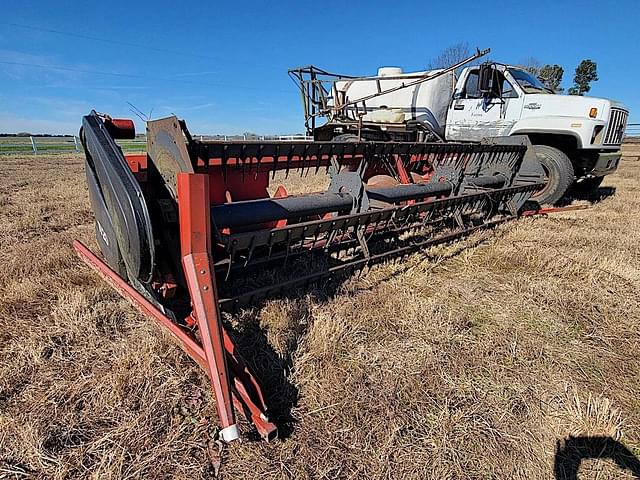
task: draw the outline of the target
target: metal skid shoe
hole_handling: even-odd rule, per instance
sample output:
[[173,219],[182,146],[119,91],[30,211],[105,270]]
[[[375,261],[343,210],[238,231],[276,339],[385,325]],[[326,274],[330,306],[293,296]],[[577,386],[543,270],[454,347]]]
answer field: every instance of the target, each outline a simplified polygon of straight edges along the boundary
[[[83,118],[81,138],[86,156],[85,166],[90,200],[96,219],[96,236],[102,259],[77,241],[73,244],[80,257],[142,313],[166,328],[185,351],[209,374],[223,440],[229,442],[239,438],[236,411],[242,411],[264,440],[276,438],[278,429],[269,419],[267,406],[260,385],[239,353],[221,319],[221,310],[230,311],[275,295],[289,294],[319,279],[347,274],[388,259],[399,258],[438,243],[447,242],[516,217],[529,196],[543,186],[543,174],[525,138],[496,139],[476,145],[381,142],[340,143],[332,142],[221,142],[192,139],[184,122],[174,117],[147,122],[147,154],[124,155],[114,139],[134,137],[133,123],[92,112]],[[268,184],[280,171],[286,180],[292,170],[303,175],[324,173],[331,178],[328,191],[289,196],[283,185],[270,197]],[[251,282],[244,281],[250,271]]]

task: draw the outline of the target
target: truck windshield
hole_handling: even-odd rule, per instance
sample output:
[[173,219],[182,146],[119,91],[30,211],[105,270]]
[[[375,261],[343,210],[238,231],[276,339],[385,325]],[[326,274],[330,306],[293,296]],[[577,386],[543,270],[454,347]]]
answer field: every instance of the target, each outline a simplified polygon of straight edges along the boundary
[[546,88],[536,77],[527,72],[523,70],[510,68],[509,71],[510,73],[520,86],[526,93],[553,93],[550,89]]

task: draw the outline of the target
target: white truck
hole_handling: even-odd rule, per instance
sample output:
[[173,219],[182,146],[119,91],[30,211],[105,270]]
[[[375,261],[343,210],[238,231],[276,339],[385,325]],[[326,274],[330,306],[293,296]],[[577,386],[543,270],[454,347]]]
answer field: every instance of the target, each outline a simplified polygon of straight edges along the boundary
[[[616,170],[621,156],[620,150],[629,111],[619,103],[608,99],[555,94],[531,74],[519,67],[493,63],[464,68],[457,79],[453,67],[442,70],[405,73],[398,67],[382,67],[373,77],[349,77],[331,74],[315,67],[293,70],[295,78],[301,81],[307,128],[316,140],[359,140],[434,141],[476,142],[486,137],[528,135],[546,174],[546,187],[534,197],[539,203],[557,203],[572,184],[585,191],[597,189],[605,175]],[[330,87],[315,92],[319,79],[326,83],[328,77]],[[316,126],[316,119],[319,115],[328,118],[326,123]],[[304,70],[311,82],[305,85],[303,76],[295,74]]]

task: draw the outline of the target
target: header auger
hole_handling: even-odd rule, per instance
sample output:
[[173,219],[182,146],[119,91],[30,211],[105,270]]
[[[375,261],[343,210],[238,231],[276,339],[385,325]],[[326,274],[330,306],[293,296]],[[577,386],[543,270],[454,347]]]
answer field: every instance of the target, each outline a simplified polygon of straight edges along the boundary
[[[184,122],[174,117],[147,122],[147,154],[124,155],[114,139],[135,136],[133,122],[92,113],[83,118],[81,137],[86,156],[86,176],[96,221],[96,236],[103,260],[76,241],[75,247],[81,257],[142,312],[166,327],[189,355],[208,373],[212,385],[224,442],[239,438],[235,411],[243,412],[265,440],[277,436],[277,427],[270,421],[260,386],[237,351],[219,314],[281,294],[288,294],[321,279],[332,278],[362,270],[384,260],[398,258],[517,217],[531,194],[543,186],[543,173],[526,137],[494,138],[478,144],[281,141],[231,142],[197,140],[190,135]],[[273,190],[269,183],[309,174],[326,179],[329,187],[320,192],[290,195],[284,185]]]

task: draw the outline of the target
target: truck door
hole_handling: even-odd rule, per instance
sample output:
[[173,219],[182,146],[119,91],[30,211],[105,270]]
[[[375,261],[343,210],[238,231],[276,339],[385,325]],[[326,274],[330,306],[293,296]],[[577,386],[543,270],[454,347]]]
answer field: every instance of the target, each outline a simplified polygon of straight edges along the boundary
[[479,68],[471,68],[468,73],[462,89],[456,91],[447,115],[446,138],[451,141],[478,141],[486,137],[508,135],[516,121],[520,118],[522,106],[522,98],[500,70],[496,69],[492,92],[487,95],[482,95],[478,88]]

